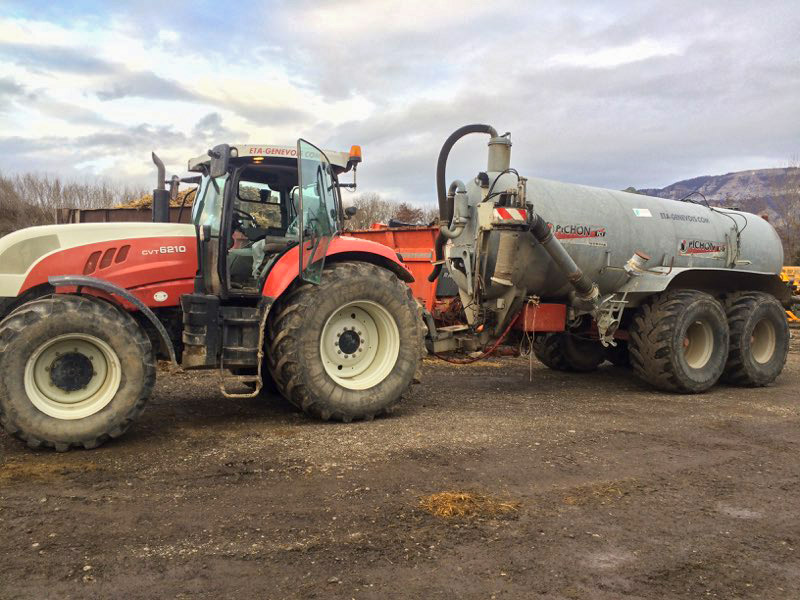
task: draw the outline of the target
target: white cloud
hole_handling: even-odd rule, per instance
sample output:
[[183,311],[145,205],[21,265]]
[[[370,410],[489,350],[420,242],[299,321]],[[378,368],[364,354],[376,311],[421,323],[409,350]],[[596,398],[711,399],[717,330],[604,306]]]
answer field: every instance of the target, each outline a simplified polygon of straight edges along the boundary
[[[202,153],[211,142],[261,142],[292,144],[300,135],[330,148],[362,143],[366,160],[358,176],[362,189],[381,190],[401,200],[434,202],[433,170],[440,143],[453,129],[467,122],[487,121],[514,134],[514,162],[524,173],[615,187],[662,185],[687,176],[775,164],[800,151],[796,104],[799,93],[800,17],[791,2],[769,1],[756,5],[722,2],[570,3],[469,2],[388,0],[380,2],[279,2],[248,5],[248,11],[226,14],[194,4],[187,19],[187,3],[163,3],[154,13],[152,1],[99,5],[82,13],[79,7],[53,13],[45,6],[33,11],[28,2],[0,17],[0,77],[4,104],[0,114],[0,149],[15,148],[3,169],[80,171],[151,183],[150,149],[159,150],[172,170],[183,172],[187,158]],[[452,176],[467,178],[484,164],[483,140],[470,140],[453,154]]]

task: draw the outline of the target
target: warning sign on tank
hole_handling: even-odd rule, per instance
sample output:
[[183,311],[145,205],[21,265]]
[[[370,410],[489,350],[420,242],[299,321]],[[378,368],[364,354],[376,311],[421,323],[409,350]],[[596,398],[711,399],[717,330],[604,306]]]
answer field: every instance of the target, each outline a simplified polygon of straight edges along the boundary
[[680,241],[679,250],[680,254],[686,256],[697,256],[707,258],[725,258],[727,251],[727,245],[723,243],[705,240],[685,239]]
[[553,230],[555,237],[563,243],[581,244],[595,246],[606,246],[606,227],[597,225],[571,224],[558,224],[548,223],[549,227]]

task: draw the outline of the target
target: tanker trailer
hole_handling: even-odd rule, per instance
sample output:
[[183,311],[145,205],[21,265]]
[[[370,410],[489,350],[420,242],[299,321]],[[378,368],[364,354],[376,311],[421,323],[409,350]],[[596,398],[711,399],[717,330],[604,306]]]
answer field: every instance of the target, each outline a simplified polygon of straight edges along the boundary
[[[783,256],[781,241],[770,223],[753,214],[709,206],[691,199],[680,201],[527,177],[511,167],[511,134],[500,135],[489,125],[468,125],[454,132],[443,145],[437,166],[437,189],[442,227],[435,246],[437,260],[429,279],[434,282],[445,265],[458,287],[468,324],[438,329],[428,317],[428,350],[438,355],[455,350],[475,350],[494,342],[493,349],[514,326],[533,335],[533,353],[549,368],[568,371],[592,371],[606,360],[631,367],[640,378],[661,390],[699,394],[721,379],[737,386],[764,386],[775,380],[785,365],[790,337],[784,310],[792,297],[780,278]],[[471,133],[488,134],[488,168],[467,181],[455,180],[446,187],[445,174],[449,152],[458,140]]]

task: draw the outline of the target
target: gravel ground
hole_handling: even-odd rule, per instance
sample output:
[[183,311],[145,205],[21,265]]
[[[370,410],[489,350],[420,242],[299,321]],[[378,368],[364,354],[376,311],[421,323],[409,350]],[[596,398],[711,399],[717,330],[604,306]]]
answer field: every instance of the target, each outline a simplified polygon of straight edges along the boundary
[[[218,395],[212,375],[163,375],[146,414],[124,438],[94,451],[33,452],[0,433],[0,598],[464,598],[797,598],[800,575],[800,392],[800,346],[795,338],[786,370],[773,387],[753,390],[720,386],[700,397],[653,393],[625,370],[607,365],[589,376],[556,373],[524,358],[495,359],[466,367],[426,361],[423,381],[391,416],[370,423],[328,424],[309,420],[277,400],[227,400]],[[471,491],[513,503],[518,509],[500,517],[438,518],[420,509],[420,498],[442,491]]]

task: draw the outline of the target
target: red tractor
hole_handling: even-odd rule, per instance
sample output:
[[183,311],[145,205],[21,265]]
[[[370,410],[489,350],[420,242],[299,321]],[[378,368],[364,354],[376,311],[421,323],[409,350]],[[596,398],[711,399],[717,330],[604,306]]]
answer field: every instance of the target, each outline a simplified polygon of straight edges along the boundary
[[301,139],[296,147],[221,145],[189,163],[189,170],[199,175],[182,180],[197,185],[190,224],[168,223],[170,192],[177,191],[177,177],[166,190],[163,164],[159,161],[158,187],[153,194],[153,223],[106,223],[33,227],[0,238],[0,421],[5,430],[33,446],[64,451],[74,447],[92,448],[121,435],[142,412],[155,383],[157,358],[165,359],[185,369],[218,368],[224,396],[254,396],[271,386],[306,413],[325,420],[373,419],[395,404],[413,381],[424,350],[424,325],[407,284],[414,278],[393,250],[378,243],[339,235],[350,210],[342,207],[340,189],[356,185],[339,182],[339,175],[355,169],[361,158],[358,146],[349,153],[323,151]]

